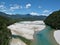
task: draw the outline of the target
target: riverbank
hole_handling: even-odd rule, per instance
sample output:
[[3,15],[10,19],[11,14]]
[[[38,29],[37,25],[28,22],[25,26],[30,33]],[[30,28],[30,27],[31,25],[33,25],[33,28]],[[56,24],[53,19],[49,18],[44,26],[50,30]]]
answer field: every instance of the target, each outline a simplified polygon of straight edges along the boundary
[[24,21],[22,22],[16,23],[7,27],[11,30],[13,36],[14,35],[18,35],[23,37],[29,40],[34,40],[34,37],[33,36],[35,32],[38,32],[42,30],[45,26],[42,25],[44,25],[43,21],[26,21],[28,22]]
[[[18,35],[23,37],[29,40],[34,40],[34,39],[33,35],[41,31],[45,28],[45,25],[43,21],[21,21],[23,22],[16,23],[12,25],[8,26],[8,27],[11,31],[13,35]],[[54,34],[55,36],[53,37],[57,37],[55,31]],[[17,43],[17,44],[22,45],[22,44]],[[59,38],[58,39],[56,38],[54,39],[57,39],[56,42]],[[59,36],[59,35],[58,34],[58,36]],[[59,41],[58,42],[59,44]]]
[[34,34],[34,40],[32,44],[30,45],[59,45],[55,39],[54,36],[54,31],[56,31],[52,28],[48,26],[46,26],[42,31],[38,31],[40,32]]
[[22,22],[13,24],[13,25],[8,26],[8,27],[11,31],[13,35],[19,35],[24,37],[28,39],[33,39],[33,35],[35,31],[42,31],[40,30],[44,29],[45,26],[44,25],[43,21],[26,21],[28,22],[24,21]]

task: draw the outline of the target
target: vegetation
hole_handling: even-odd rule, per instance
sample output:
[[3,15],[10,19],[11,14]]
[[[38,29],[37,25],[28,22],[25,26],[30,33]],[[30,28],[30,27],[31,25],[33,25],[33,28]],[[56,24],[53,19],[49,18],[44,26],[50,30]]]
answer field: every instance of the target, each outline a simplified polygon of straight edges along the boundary
[[10,30],[8,28],[7,30],[7,26],[14,23],[15,22],[17,22],[15,20],[11,20],[10,18],[2,16],[0,16],[0,45],[9,45],[9,41],[12,37],[10,36],[12,35]]
[[[7,30],[7,26],[8,26],[16,22],[25,21],[30,21],[39,20],[43,20],[47,17],[45,16],[34,16],[27,14],[29,15],[11,15],[1,12],[0,13],[0,45],[9,45],[9,41],[12,37],[11,31],[8,29]],[[24,37],[18,36],[16,37],[18,37],[24,42],[28,45],[30,45],[31,41],[32,40],[25,39]]]
[[55,29],[60,29],[60,10],[58,11],[56,11],[51,14],[44,20],[45,24],[50,26]]
[[7,19],[4,17],[0,16],[0,45],[9,45],[9,43],[8,43],[11,37],[11,33],[10,30],[7,29],[7,25],[8,19]]
[[40,16],[28,14],[23,14],[25,15],[19,14],[14,14],[10,15],[3,12],[0,12],[0,16],[1,14],[2,16],[12,18],[14,21],[14,19],[18,21],[20,20],[23,21],[30,21],[39,20],[43,20],[47,17],[45,16],[40,15]]
[[28,45],[30,45],[31,44],[31,40],[29,40],[21,36],[16,35],[12,35],[12,37],[17,38],[18,38]]
[[[10,30],[6,28],[8,27],[6,26],[8,26],[16,22],[23,21],[23,20],[14,19],[4,16],[0,15],[0,45],[9,45],[9,42],[11,38],[12,40],[12,35]],[[28,45],[30,45],[31,41],[32,40],[29,40],[23,37],[19,36],[14,36],[13,34],[14,37],[18,37],[19,38]]]

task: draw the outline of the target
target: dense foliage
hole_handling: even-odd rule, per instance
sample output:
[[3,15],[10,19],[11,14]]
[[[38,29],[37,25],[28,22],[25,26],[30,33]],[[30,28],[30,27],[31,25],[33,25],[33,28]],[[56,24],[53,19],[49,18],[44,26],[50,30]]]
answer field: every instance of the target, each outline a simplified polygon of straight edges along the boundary
[[11,38],[11,33],[9,29],[7,29],[7,26],[14,23],[15,21],[16,23],[16,21],[9,18],[8,17],[0,16],[0,45],[9,45],[9,41]]
[[56,11],[51,14],[44,20],[45,24],[50,26],[55,29],[60,29],[60,10],[58,11]]

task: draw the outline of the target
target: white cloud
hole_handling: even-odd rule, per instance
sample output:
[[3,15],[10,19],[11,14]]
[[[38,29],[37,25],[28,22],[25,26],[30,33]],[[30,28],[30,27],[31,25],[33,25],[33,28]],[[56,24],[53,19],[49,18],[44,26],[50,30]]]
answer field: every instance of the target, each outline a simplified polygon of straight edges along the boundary
[[44,10],[43,13],[49,13],[51,11],[49,10]]
[[4,13],[12,15],[12,13],[10,12],[6,12]]
[[3,8],[4,6],[5,5],[0,5],[0,8]]
[[5,5],[4,4],[0,4],[0,11],[4,12],[8,10],[7,9]]
[[6,8],[5,7],[5,2],[0,2],[0,9]]
[[47,16],[50,14],[43,14],[45,13],[39,15]]
[[35,12],[32,12],[29,14],[34,15],[39,15],[39,14]]
[[31,4],[29,2],[27,5],[26,3],[26,8],[30,8],[31,6]]
[[44,10],[42,13],[42,14],[47,16],[52,13],[52,10]]
[[6,6],[2,4],[0,6],[1,11],[2,9],[6,9]]
[[8,10],[3,9],[2,11],[4,12]]
[[21,9],[23,7],[17,4],[15,4],[9,8],[11,9],[9,10],[13,11],[17,9]]
[[40,16],[38,15],[49,16],[47,15],[51,14],[51,12],[49,13],[42,13],[40,14],[36,12],[32,12],[29,14],[34,15]]
[[0,5],[0,8],[4,7],[4,5]]
[[43,8],[40,6],[38,6],[38,8]]
[[7,7],[5,6],[5,2],[0,2],[0,11],[4,12],[7,11]]

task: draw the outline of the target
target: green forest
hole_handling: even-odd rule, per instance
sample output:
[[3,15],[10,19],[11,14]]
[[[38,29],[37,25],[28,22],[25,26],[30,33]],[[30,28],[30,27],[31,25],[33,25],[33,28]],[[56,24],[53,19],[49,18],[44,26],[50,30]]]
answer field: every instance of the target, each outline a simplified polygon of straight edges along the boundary
[[12,37],[10,36],[12,35],[10,30],[6,28],[8,27],[7,26],[16,22],[16,20],[13,20],[7,17],[1,16],[0,17],[0,45],[9,45],[9,41]]
[[9,19],[2,16],[0,16],[0,45],[9,45],[9,43],[8,43],[11,38],[11,33],[9,29],[7,29],[7,26],[9,22]]
[[60,29],[60,10],[56,11],[55,11],[51,14],[44,20],[45,24],[50,26],[55,29]]

